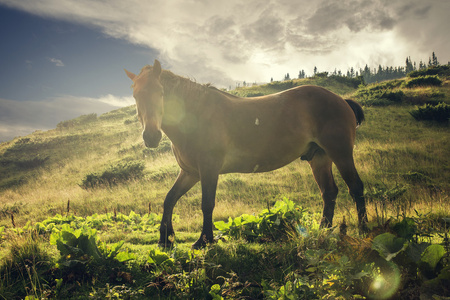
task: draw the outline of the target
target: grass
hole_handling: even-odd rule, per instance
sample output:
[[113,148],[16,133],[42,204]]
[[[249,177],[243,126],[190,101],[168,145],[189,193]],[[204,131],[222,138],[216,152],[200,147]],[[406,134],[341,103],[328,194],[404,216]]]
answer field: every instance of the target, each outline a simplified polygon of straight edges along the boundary
[[[170,149],[170,143],[165,139],[157,150],[144,149],[133,105],[100,116],[88,115],[61,123],[56,129],[45,132],[38,132],[0,144],[0,228],[12,229],[11,214],[17,227],[24,226],[28,221],[35,223],[58,214],[84,216],[114,212],[128,214],[132,211],[142,215],[150,211],[161,215],[164,198],[178,174],[178,167]],[[348,98],[367,102],[364,108],[366,120],[358,129],[354,153],[357,168],[365,185],[367,195],[378,193],[368,203],[370,227],[381,225],[391,217],[398,218],[402,216],[416,217],[418,211],[427,221],[426,228],[438,228],[442,219],[450,216],[450,182],[450,142],[448,125],[416,121],[410,114],[414,106],[435,101],[450,103],[449,80],[443,77],[441,86],[423,86],[408,88],[401,84],[406,80],[398,80],[356,88],[353,82],[339,82],[332,78],[319,77],[238,89],[234,92],[239,95],[253,95],[277,92],[284,88],[305,84],[320,84]],[[322,200],[308,164],[297,159],[288,166],[272,172],[256,174],[227,174],[220,177],[213,221],[226,221],[244,214],[256,214],[285,196],[316,214],[317,222],[322,209]],[[298,254],[304,258],[306,249],[322,247],[331,249],[336,241],[324,239],[319,232],[316,237],[306,240],[295,240],[280,244],[257,244],[231,240],[207,251],[206,260],[213,267],[207,272],[218,272],[213,276],[222,276],[232,284],[248,284],[246,293],[254,296],[256,282],[264,277],[275,290],[283,278],[295,282],[294,270],[305,266],[303,260],[298,261]],[[184,253],[198,237],[202,223],[200,184],[198,184],[178,202],[174,212],[180,219],[175,224],[177,247]],[[132,162],[144,166],[140,179],[131,177],[117,184],[83,189],[81,185],[88,174],[99,174],[113,166],[124,166]],[[124,232],[99,232],[99,238],[109,244],[124,240],[126,248],[141,256],[154,246],[158,238],[157,233]],[[15,244],[0,239],[0,257],[6,267],[13,264],[13,249],[23,249],[18,252],[26,253],[25,244],[36,245],[31,252],[46,256],[38,261],[56,262],[54,248],[42,245],[48,241],[25,236]],[[355,206],[339,173],[333,169],[339,190],[334,224],[347,223],[350,234],[355,234],[357,225]],[[20,280],[27,283],[30,295],[40,296],[32,290],[47,290],[39,274],[21,272]],[[376,98],[380,90],[403,93],[399,102]],[[117,285],[95,289],[99,299]],[[383,106],[371,105],[377,101],[383,102]],[[239,279],[234,278],[232,272],[240,275]],[[265,269],[260,265],[269,262]],[[237,291],[228,289],[230,295]]]

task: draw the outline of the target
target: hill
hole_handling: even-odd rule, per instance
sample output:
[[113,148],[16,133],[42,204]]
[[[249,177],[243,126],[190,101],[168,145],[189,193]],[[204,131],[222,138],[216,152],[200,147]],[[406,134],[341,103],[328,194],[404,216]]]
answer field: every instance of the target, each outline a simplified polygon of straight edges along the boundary
[[[14,213],[17,223],[22,224],[27,220],[38,220],[62,210],[64,203],[70,200],[72,209],[79,214],[90,214],[101,211],[124,210],[146,211],[150,201],[157,210],[178,171],[178,167],[170,151],[170,142],[166,140],[156,150],[146,149],[141,141],[140,126],[135,115],[135,107],[131,106],[104,114],[98,117],[93,114],[62,122],[53,130],[38,132],[0,144],[0,190],[2,201],[0,209],[1,224],[8,224],[9,214]],[[295,86],[307,84],[321,85],[346,97],[352,97],[364,105],[367,121],[358,129],[356,160],[360,162],[367,188],[378,184],[395,182],[399,185],[411,187],[411,174],[416,174],[417,180],[410,189],[411,202],[416,202],[417,188],[421,189],[420,193],[429,194],[426,187],[433,185],[438,190],[448,189],[448,134],[448,126],[414,121],[410,114],[414,106],[429,103],[448,102],[450,98],[448,80],[444,78],[439,86],[425,85],[406,87],[411,78],[358,87],[358,79],[317,77],[283,82],[274,82],[266,85],[237,89],[232,93],[243,96],[267,94]],[[255,201],[243,200],[249,207],[243,207],[232,214],[248,211],[280,195],[292,195],[295,199],[314,198],[313,208],[319,207],[320,203],[308,165],[295,162],[286,168],[272,173],[255,175],[225,175],[218,194],[226,193],[232,202],[242,199],[259,199]],[[123,185],[117,184],[88,189],[81,186],[86,176],[101,173],[111,167],[136,162],[145,166],[139,179],[130,175],[132,180]],[[251,186],[264,184],[270,191],[265,200],[253,194],[228,195],[234,186]],[[286,176],[293,177],[286,188],[275,187],[277,182],[282,182]],[[198,190],[187,196],[191,202],[199,194]],[[309,187],[305,192],[305,181]]]
[[[162,214],[162,201],[178,174],[178,167],[170,149],[170,143],[166,138],[157,149],[151,150],[143,146],[140,126],[135,115],[135,106],[130,106],[98,116],[93,114],[62,122],[53,130],[38,132],[0,144],[0,227],[6,230],[40,222],[59,214],[86,218],[97,215]],[[323,86],[347,98],[352,98],[364,105],[366,120],[358,129],[355,151],[356,165],[365,184],[369,218],[372,227],[384,224],[392,216],[424,217],[425,226],[440,228],[441,220],[450,216],[450,166],[450,138],[448,124],[448,105],[450,101],[450,82],[446,75],[419,74],[418,76],[363,86],[358,79],[319,77],[272,83],[266,85],[242,88],[231,92],[237,95],[254,96],[276,92],[298,85],[313,84]],[[308,165],[298,160],[283,168],[270,173],[252,174],[226,174],[219,181],[214,221],[223,221],[245,214],[255,214],[284,198],[290,199],[308,210],[315,221],[321,211],[321,197]],[[180,221],[174,225],[180,247],[186,247],[195,240],[201,227],[200,190],[198,185],[181,199],[175,209]],[[133,232],[129,234],[119,231],[110,232],[99,229],[100,239],[108,244],[123,240],[131,252],[140,253],[158,240],[156,232]],[[350,233],[354,232],[357,224],[352,201],[338,172],[335,172],[340,193],[337,200],[335,223],[346,222]],[[278,250],[269,245],[265,248],[256,244],[243,245],[232,241],[233,250],[224,247],[222,254],[215,252],[217,266],[222,255],[232,256],[239,254],[249,260],[253,252],[258,258]],[[413,117],[419,106],[433,116],[444,111],[444,121],[418,121]],[[288,243],[288,252],[300,247],[295,240]],[[235,266],[223,267],[230,272],[239,269],[237,261]],[[9,248],[2,239],[3,257]],[[3,282],[0,286],[0,294],[8,285]],[[318,247],[317,239],[308,247]],[[212,286],[205,281],[208,291]]]

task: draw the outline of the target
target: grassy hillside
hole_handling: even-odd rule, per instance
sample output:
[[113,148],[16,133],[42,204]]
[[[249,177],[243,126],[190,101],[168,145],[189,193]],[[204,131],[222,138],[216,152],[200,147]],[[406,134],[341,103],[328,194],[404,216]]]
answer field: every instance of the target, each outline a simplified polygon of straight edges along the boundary
[[[122,214],[128,216],[132,211],[142,216],[147,213],[162,214],[162,201],[178,174],[178,167],[170,149],[170,143],[166,138],[157,149],[152,150],[144,148],[140,134],[141,130],[133,106],[106,113],[100,116],[88,115],[60,123],[54,131],[38,132],[0,144],[0,226],[5,232],[13,227],[12,217],[17,228],[45,220],[58,214],[85,217],[97,214]],[[307,84],[321,85],[347,98],[353,98],[364,105],[366,120],[358,130],[355,151],[356,166],[365,184],[370,226],[382,225],[392,216],[424,217],[427,225],[439,228],[443,217],[450,217],[450,135],[448,122],[418,121],[410,113],[418,110],[417,105],[428,105],[428,111],[441,102],[450,104],[450,83],[446,74],[440,74],[438,83],[423,79],[410,83],[415,78],[408,78],[364,86],[356,79],[317,77],[237,89],[232,93],[243,96],[254,96],[277,92],[290,87]],[[213,221],[224,221],[245,214],[255,214],[286,197],[307,209],[314,220],[318,220],[322,205],[320,194],[307,163],[298,160],[283,168],[269,173],[255,174],[229,174],[220,177]],[[200,189],[198,184],[174,208],[180,220],[174,224],[180,249],[187,249],[201,231]],[[255,260],[274,255],[277,246],[268,244],[263,250],[261,244],[233,241],[229,245],[216,248],[208,261],[220,265],[224,256],[253,255]],[[119,230],[112,232],[98,230],[100,240],[110,243],[122,240],[130,251],[142,255],[158,238],[156,231],[124,233]],[[356,226],[356,211],[343,181],[335,169],[339,191],[337,203],[335,225],[345,221],[352,235]],[[298,251],[300,257],[306,248],[323,247],[326,242],[318,232],[314,241],[293,240],[287,243],[283,251]],[[22,240],[12,244],[0,239],[1,257],[9,257],[11,249],[26,242]],[[291,270],[280,274],[274,274],[271,282],[263,276],[272,289],[286,283],[283,279]],[[222,268],[229,272],[237,272],[239,263]],[[249,277],[240,273],[239,281],[244,286]],[[4,280],[0,287],[0,294],[8,288]],[[213,281],[204,280],[209,292]],[[289,265],[289,261],[280,262],[283,267]],[[59,257],[53,253],[49,260]],[[206,262],[197,261],[198,267]],[[448,107],[441,104],[445,112]],[[308,247],[303,243],[314,243]]]

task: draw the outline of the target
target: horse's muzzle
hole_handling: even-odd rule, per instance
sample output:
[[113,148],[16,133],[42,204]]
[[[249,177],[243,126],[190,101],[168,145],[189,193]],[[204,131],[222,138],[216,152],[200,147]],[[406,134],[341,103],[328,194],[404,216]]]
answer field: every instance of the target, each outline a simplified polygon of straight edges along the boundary
[[162,134],[160,130],[155,131],[153,132],[144,130],[143,133],[143,139],[146,147],[151,148],[156,148],[159,144],[160,141],[162,137]]

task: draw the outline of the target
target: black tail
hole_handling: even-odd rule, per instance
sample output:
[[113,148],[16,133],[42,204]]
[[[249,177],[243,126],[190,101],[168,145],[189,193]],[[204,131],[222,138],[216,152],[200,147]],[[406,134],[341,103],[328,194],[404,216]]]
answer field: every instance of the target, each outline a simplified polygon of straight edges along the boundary
[[363,110],[360,104],[353,100],[347,99],[345,100],[352,109],[356,117],[357,125],[358,127],[365,119],[365,118]]

